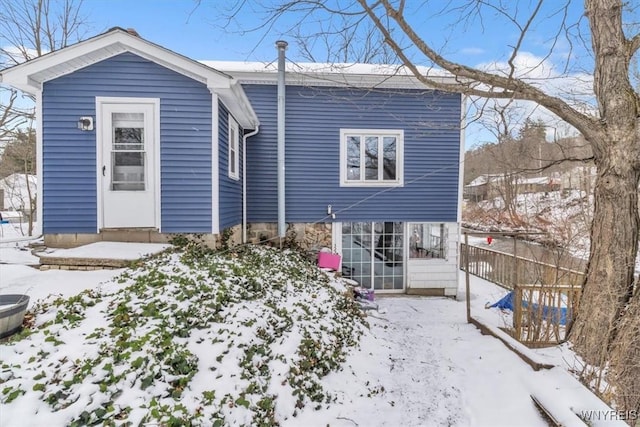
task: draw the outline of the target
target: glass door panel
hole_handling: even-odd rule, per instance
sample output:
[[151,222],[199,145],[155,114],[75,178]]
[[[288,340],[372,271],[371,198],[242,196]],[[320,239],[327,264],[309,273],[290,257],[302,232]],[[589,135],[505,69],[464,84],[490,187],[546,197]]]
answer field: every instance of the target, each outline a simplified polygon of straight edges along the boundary
[[363,287],[378,290],[400,290],[404,288],[404,236],[403,223],[397,222],[382,222],[372,223],[366,222],[364,223],[343,223],[342,228],[342,270],[343,276],[355,280]]
[[112,169],[111,178],[111,190],[116,191],[145,191],[145,162],[144,113],[112,113],[112,139],[111,162]]

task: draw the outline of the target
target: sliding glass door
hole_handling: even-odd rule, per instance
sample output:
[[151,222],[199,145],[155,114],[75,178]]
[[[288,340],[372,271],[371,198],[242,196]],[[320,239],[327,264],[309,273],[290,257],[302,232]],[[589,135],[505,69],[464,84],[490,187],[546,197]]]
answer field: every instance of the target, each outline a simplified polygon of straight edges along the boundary
[[404,290],[404,273],[405,269],[404,256],[404,225],[400,222],[355,222],[342,224],[342,270],[343,276],[355,280],[363,287],[378,290]]

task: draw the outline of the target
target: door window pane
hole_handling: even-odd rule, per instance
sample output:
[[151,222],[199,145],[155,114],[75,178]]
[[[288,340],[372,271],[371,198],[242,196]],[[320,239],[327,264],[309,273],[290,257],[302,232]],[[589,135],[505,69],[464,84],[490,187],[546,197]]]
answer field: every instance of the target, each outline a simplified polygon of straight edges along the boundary
[[357,223],[342,223],[342,250],[343,254],[342,271],[343,275],[356,281],[363,287],[371,289],[403,289],[404,285],[403,236],[403,224],[398,222],[361,222]]
[[115,191],[145,191],[145,163],[144,130],[144,113],[112,113],[112,142],[111,165],[111,189]]
[[144,152],[112,152],[112,190],[117,191],[145,191],[144,162]]

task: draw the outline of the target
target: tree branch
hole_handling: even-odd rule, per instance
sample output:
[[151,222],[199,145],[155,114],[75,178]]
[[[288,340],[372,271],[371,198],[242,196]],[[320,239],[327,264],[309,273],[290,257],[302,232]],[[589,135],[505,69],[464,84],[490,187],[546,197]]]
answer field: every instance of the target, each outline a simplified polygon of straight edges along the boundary
[[[357,0],[363,9],[385,37],[385,41],[395,52],[415,77],[423,83],[438,89],[483,97],[527,100],[536,102],[574,126],[586,136],[590,138],[598,138],[602,137],[604,129],[599,121],[576,110],[563,100],[545,93],[539,89],[521,80],[494,74],[447,60],[430,47],[413,29],[398,10],[394,9],[388,0],[379,0],[369,5],[367,0]],[[391,18],[408,37],[415,47],[434,63],[454,75],[458,79],[456,83],[443,83],[421,73],[415,65],[404,52],[404,50],[391,35],[389,30],[382,22],[375,10],[380,5],[384,6],[385,15]],[[482,85],[488,85],[489,89],[478,89]]]
[[628,40],[629,57],[631,58],[640,48],[640,33],[637,33],[632,39]]

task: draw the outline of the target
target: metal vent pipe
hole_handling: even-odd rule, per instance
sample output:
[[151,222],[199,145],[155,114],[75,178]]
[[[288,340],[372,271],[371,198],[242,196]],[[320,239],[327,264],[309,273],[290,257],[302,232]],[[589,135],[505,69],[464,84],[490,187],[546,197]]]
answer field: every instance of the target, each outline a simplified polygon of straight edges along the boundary
[[286,41],[280,40],[275,42],[278,50],[278,69],[277,92],[277,184],[278,206],[278,234],[280,238],[284,238],[286,234],[285,207],[285,89],[286,85],[285,78],[285,52],[288,45]]

